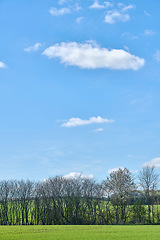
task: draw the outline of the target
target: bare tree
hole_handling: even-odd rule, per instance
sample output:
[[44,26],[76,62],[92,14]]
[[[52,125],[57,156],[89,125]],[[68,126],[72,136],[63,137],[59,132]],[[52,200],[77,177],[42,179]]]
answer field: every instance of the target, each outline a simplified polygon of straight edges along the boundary
[[[147,205],[148,205],[148,214],[149,222],[151,222],[151,209],[150,205],[152,205],[152,214],[153,212],[153,197],[158,184],[158,179],[159,177],[154,166],[147,166],[143,168],[141,172],[140,170],[138,177],[140,186],[142,187],[145,193]],[[153,220],[154,222],[154,217]],[[153,213],[152,215],[154,215]]]

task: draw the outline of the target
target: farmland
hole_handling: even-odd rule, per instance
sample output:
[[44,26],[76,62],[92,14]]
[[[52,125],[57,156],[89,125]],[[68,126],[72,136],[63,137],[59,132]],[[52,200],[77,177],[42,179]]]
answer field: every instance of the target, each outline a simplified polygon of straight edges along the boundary
[[1,240],[32,240],[30,239],[47,240],[53,239],[60,240],[74,240],[72,239],[81,240],[81,239],[88,240],[90,239],[95,240],[106,240],[104,239],[110,240],[118,239],[129,240],[127,239],[134,240],[149,240],[151,239],[158,240],[160,236],[160,227],[156,225],[156,226],[141,225],[125,226],[97,226],[99,225],[92,226],[88,225],[84,226],[85,225],[73,226],[66,226],[61,226],[0,226],[0,232]]

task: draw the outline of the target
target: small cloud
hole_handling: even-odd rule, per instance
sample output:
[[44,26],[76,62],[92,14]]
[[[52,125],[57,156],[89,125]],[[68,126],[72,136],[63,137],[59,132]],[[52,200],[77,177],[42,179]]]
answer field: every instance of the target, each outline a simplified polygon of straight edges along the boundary
[[112,10],[114,11],[108,11],[105,17],[105,22],[111,24],[113,24],[118,21],[125,22],[130,20],[130,16],[129,14],[125,14],[120,12],[116,10]]
[[129,52],[129,47],[125,46],[124,45],[124,49]]
[[102,118],[103,117],[97,116],[99,117],[92,117],[88,119],[90,120],[85,120],[78,118],[72,118],[67,121],[67,122],[62,124],[61,127],[74,127],[88,125],[95,123],[100,123],[98,124],[107,123],[114,122],[114,120],[110,120]]
[[118,5],[121,9],[121,11],[125,12],[131,9],[135,8],[135,6],[130,4],[128,6],[124,4],[120,3]]
[[110,169],[106,172],[109,174],[111,173],[119,170],[119,168],[123,170],[124,170],[124,167],[120,167],[116,168]]
[[38,50],[39,50],[39,48],[43,45],[40,43],[36,43],[35,45],[27,48],[24,48],[24,51],[28,52],[32,52],[33,51],[34,52]]
[[154,59],[158,62],[160,62],[160,50],[156,50],[156,52],[153,56]]
[[148,17],[149,17],[151,16],[152,15],[145,10],[144,11],[144,14]]
[[109,50],[105,48],[102,48],[97,44],[93,41],[91,42],[87,42],[80,44],[81,43],[71,42],[66,42],[68,43],[63,42],[59,44],[56,44],[46,49],[45,50],[41,55],[45,55],[49,58],[59,58],[61,61],[61,63],[65,63],[66,65],[73,66],[77,66],[83,69],[87,68],[88,69],[107,68],[109,69],[128,70],[128,69],[137,70],[144,66],[145,60],[120,49],[115,49]]
[[101,132],[105,130],[103,128],[99,128],[92,131],[97,132]]
[[144,34],[147,36],[151,36],[157,33],[151,30],[148,29],[144,31]]
[[59,9],[51,7],[49,11],[50,14],[54,16],[59,16],[71,13],[71,10],[68,8],[63,8]]
[[58,3],[60,5],[62,5],[68,1],[66,0],[59,0]]
[[103,6],[101,3],[100,5],[98,0],[93,1],[95,2],[88,8],[95,9],[102,9],[106,8],[113,7],[113,4],[109,2],[104,2]]
[[76,19],[76,23],[79,24],[81,23],[84,18],[83,17],[79,17]]
[[1,61],[0,62],[0,68],[6,68],[7,67],[6,64]]
[[70,174],[64,176],[64,178],[68,179],[81,178],[89,179],[93,179],[93,175],[92,174],[88,175],[84,175],[80,173],[75,172],[71,172]]
[[77,2],[73,8],[75,11],[80,11],[82,9],[81,5],[80,7],[78,3]]
[[108,8],[113,6],[113,4],[109,2],[104,2],[103,6],[101,3],[100,5],[98,0],[93,1],[95,2],[88,8],[95,9],[101,9]]
[[122,3],[119,3],[118,6],[118,8],[121,8],[119,9],[116,9],[108,11],[105,17],[105,21],[106,23],[113,24],[118,21],[122,22],[126,22],[130,20],[130,15],[127,13],[125,13],[129,10],[134,8],[135,6],[130,4],[129,6],[128,4],[128,6]]
[[160,168],[160,157],[156,158],[155,158],[143,164],[143,167],[150,166],[154,166],[156,168]]

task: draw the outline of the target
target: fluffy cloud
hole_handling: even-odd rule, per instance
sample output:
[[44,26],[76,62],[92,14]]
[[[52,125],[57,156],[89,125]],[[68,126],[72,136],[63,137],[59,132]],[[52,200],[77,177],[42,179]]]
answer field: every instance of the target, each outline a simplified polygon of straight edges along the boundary
[[75,172],[71,172],[70,174],[64,176],[64,178],[70,179],[68,178],[80,178],[93,179],[93,175],[92,174],[88,175],[84,175],[80,173]]
[[6,67],[5,63],[4,63],[0,61],[0,68],[6,68]]
[[125,13],[129,10],[134,8],[134,6],[130,4],[129,6],[128,4],[128,6],[122,3],[119,3],[118,6],[120,9],[116,9],[108,11],[105,17],[105,22],[111,24],[113,24],[118,21],[125,22],[130,20],[130,15],[127,13]]
[[24,51],[29,52],[40,50],[38,49],[43,45],[40,43],[36,43],[35,45],[24,49]]
[[130,20],[130,16],[129,14],[125,14],[120,12],[116,10],[112,11],[108,11],[106,16],[105,17],[105,22],[110,24],[114,24],[115,22],[120,21],[125,22]]
[[110,7],[114,6],[113,5],[113,4],[109,2],[104,2],[104,5],[98,3],[100,2],[97,0],[93,1],[95,2],[89,7],[92,9],[102,9]]
[[157,168],[160,168],[160,157],[156,158],[155,158],[143,164],[143,167],[149,166],[153,166]]
[[67,43],[63,42],[59,44],[56,44],[46,49],[41,55],[45,55],[49,58],[59,58],[61,61],[61,63],[65,63],[66,65],[73,66],[77,66],[83,69],[88,68],[88,69],[105,68],[123,70],[129,70],[127,69],[137,70],[141,68],[144,64],[145,63],[144,59],[140,58],[125,51],[120,49],[115,49],[109,50],[105,48],[102,48],[93,42],[87,42],[82,44],[74,42],[69,42]]
[[89,125],[93,123],[107,123],[114,122],[113,120],[109,120],[101,117],[99,116],[97,117],[92,117],[88,119],[90,120],[85,120],[78,118],[72,118],[70,119],[66,122],[61,125],[63,127],[74,127],[78,126]]
[[59,9],[51,7],[49,11],[50,14],[55,16],[59,16],[71,13],[71,10],[68,8],[63,8]]

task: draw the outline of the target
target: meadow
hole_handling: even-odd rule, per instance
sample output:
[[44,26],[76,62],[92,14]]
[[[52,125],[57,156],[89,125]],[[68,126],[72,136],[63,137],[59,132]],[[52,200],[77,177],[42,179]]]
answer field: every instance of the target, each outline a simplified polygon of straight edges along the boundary
[[121,226],[108,226],[90,225],[66,226],[61,226],[0,226],[0,240],[50,240],[54,239],[59,240],[82,240],[80,239],[87,240],[116,240],[114,239],[123,240],[151,240],[149,239],[159,240],[160,236],[160,226],[156,225],[143,225]]

